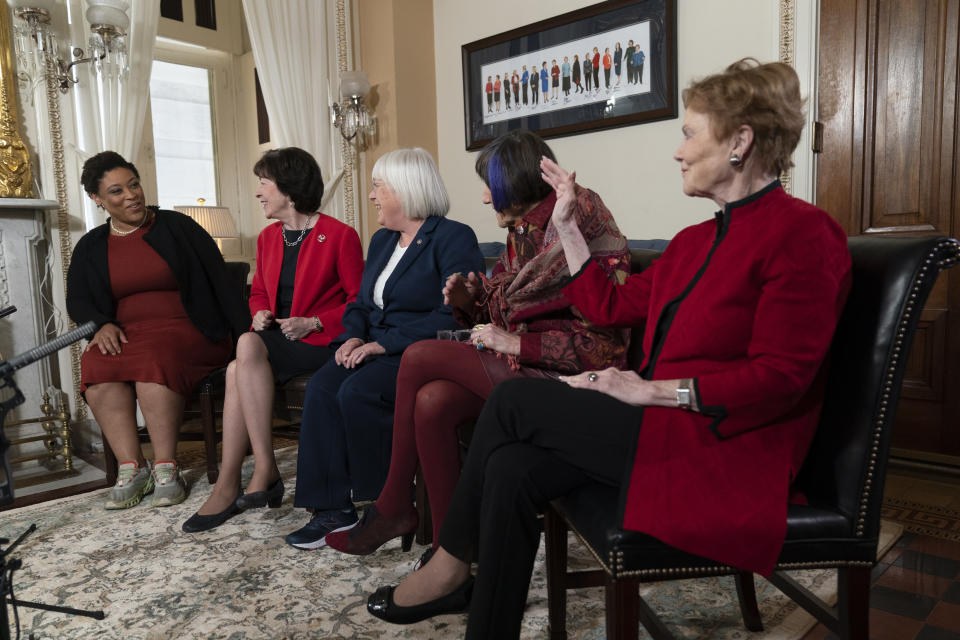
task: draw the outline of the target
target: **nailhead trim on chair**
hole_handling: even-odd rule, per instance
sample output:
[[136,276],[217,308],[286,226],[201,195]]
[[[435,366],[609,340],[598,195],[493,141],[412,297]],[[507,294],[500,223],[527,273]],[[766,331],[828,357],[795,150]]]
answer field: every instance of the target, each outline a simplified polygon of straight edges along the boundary
[[[613,578],[629,577],[648,578],[663,578],[704,577],[730,575],[739,571],[726,565],[676,568],[648,569],[624,571],[623,552],[608,552],[608,562],[604,562],[602,558],[580,533],[577,529],[568,523],[569,528],[594,557],[607,575]],[[775,571],[846,567],[870,567],[874,564],[870,561],[828,560],[819,561],[783,563],[778,563],[775,567]]]
[[944,239],[933,249],[922,267],[907,301],[907,306],[897,331],[897,335],[878,411],[874,436],[860,503],[859,516],[857,520],[856,536],[864,536],[866,514],[870,500],[877,455],[884,426],[890,417],[887,410],[889,397],[892,390],[895,373],[904,346],[903,342],[907,325],[914,311],[920,285],[929,275],[931,265],[937,260],[935,272],[931,276],[935,278],[941,269],[950,267],[957,263],[960,252],[960,244],[954,239]]

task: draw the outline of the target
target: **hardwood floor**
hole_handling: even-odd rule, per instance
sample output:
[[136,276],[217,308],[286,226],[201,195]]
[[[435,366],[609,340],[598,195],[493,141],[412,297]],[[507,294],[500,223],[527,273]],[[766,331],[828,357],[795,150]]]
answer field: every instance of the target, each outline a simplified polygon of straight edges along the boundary
[[[885,497],[905,504],[930,505],[930,510],[891,509],[889,514],[906,526],[908,530],[872,571],[870,630],[870,640],[960,640],[960,534],[960,505],[960,479],[926,476],[919,473],[899,472],[887,474]],[[819,624],[805,636],[803,640],[835,640],[836,636]],[[923,529],[923,524],[933,535],[911,532],[910,529]]]

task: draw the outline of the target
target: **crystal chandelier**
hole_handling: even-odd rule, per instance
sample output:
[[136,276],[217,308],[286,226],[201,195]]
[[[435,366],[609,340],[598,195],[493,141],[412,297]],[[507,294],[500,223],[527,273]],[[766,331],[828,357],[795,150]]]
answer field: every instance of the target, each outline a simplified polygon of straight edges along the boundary
[[128,0],[89,0],[86,15],[92,34],[88,44],[89,55],[85,56],[83,48],[72,48],[72,59],[67,63],[60,55],[58,38],[51,25],[51,15],[57,5],[56,0],[12,0],[15,15],[20,19],[14,26],[14,48],[16,53],[18,74],[21,84],[33,91],[42,80],[54,81],[62,93],[67,93],[70,87],[78,82],[77,65],[90,63],[95,82],[115,85],[127,74],[128,68],[126,35],[129,25]]

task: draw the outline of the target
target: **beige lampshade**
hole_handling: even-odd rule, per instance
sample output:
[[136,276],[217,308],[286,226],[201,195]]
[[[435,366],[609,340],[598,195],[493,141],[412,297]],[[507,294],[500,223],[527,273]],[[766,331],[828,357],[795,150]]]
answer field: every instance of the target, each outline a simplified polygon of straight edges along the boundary
[[216,206],[175,206],[174,209],[192,218],[214,238],[220,248],[222,253],[232,255],[239,253],[239,236],[231,214],[228,208]]

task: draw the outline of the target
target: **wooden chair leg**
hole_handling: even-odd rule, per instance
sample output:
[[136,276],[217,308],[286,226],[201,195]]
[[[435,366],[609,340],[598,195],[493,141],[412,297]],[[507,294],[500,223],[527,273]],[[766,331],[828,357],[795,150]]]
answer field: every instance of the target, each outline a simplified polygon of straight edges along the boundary
[[104,449],[104,460],[107,486],[113,486],[116,482],[118,474],[118,463],[115,455],[105,437],[103,437],[102,441]]
[[735,574],[735,580],[740,608],[745,628],[750,631],[754,632],[763,631],[763,626],[756,597],[756,593],[754,577],[751,572],[742,571]]
[[869,640],[869,611],[870,567],[845,567],[838,569],[838,601],[839,635],[842,640]]
[[[606,609],[606,634],[607,640],[637,640],[639,636],[640,614],[639,581],[631,578],[621,578],[619,579],[608,579],[605,587]],[[660,640],[653,629],[647,628],[654,640]]]
[[549,627],[551,640],[567,640],[566,619],[566,581],[568,552],[567,529],[565,521],[552,508],[548,508],[544,515],[544,532],[546,555],[546,567]]
[[200,393],[199,400],[207,467],[207,475],[209,483],[213,485],[218,477],[217,439],[215,411],[212,390],[205,387]]
[[422,474],[422,470],[418,466],[415,482],[415,498],[419,521],[415,539],[418,544],[425,545],[432,543],[432,520],[426,488],[424,479]]

